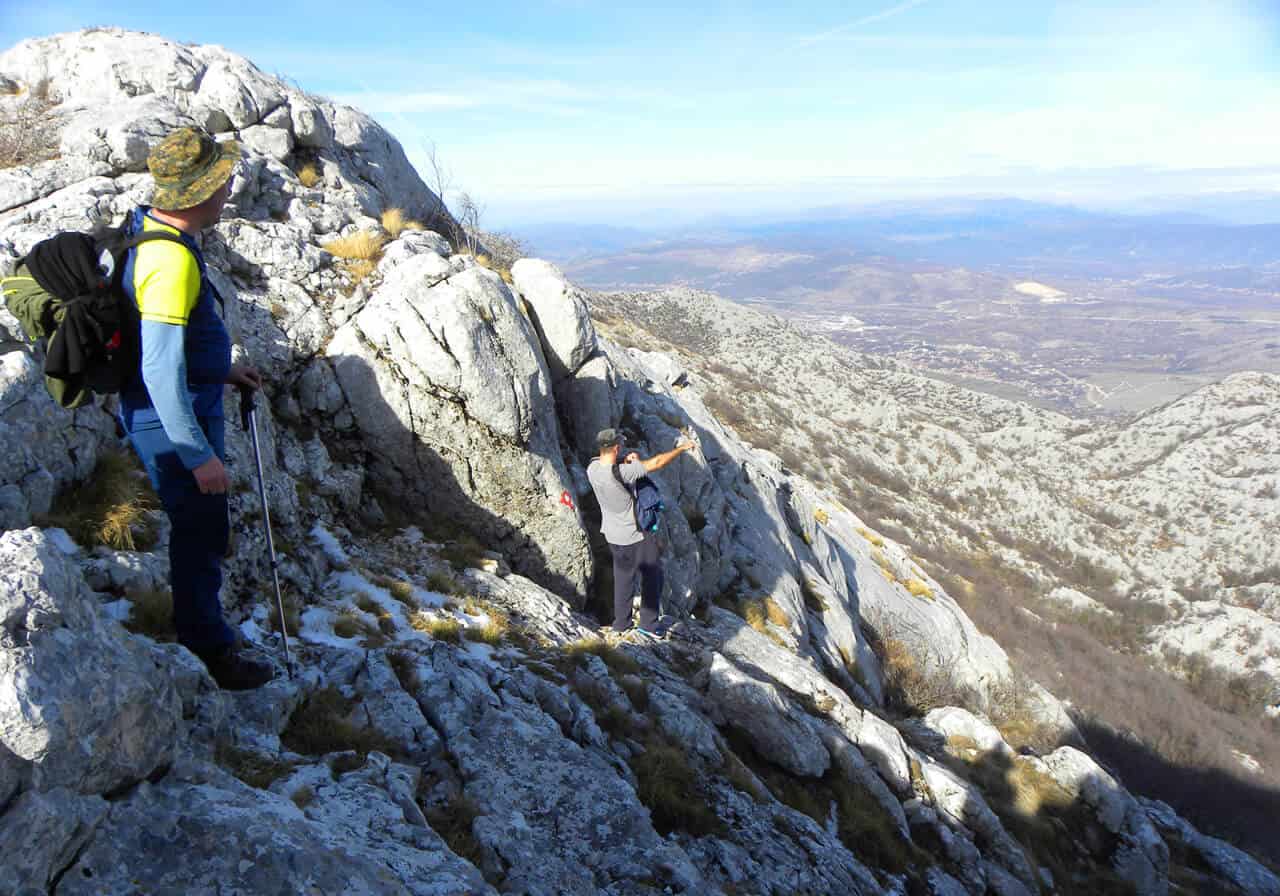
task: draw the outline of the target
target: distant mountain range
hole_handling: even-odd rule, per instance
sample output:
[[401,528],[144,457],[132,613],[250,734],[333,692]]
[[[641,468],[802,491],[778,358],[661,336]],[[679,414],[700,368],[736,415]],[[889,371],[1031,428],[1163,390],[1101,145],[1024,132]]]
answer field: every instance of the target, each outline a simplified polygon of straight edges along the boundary
[[524,234],[539,252],[577,270],[582,262],[620,253],[655,254],[678,247],[748,245],[773,252],[841,252],[863,257],[885,256],[903,262],[1089,278],[1171,276],[1230,268],[1230,282],[1275,288],[1280,276],[1280,200],[1259,197],[1246,201],[1204,200],[1204,212],[1178,208],[1142,214],[1120,214],[1014,199],[981,199],[883,203],[865,207],[818,209],[771,221],[711,220],[700,226],[661,230],[558,224],[526,227]]

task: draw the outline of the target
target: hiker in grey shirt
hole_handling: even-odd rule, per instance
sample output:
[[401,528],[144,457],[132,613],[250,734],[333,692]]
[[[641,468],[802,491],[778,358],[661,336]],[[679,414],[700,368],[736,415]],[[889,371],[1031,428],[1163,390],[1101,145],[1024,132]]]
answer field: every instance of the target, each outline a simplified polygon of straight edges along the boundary
[[621,444],[618,432],[610,427],[597,435],[598,456],[587,466],[588,477],[601,509],[601,531],[610,546],[613,562],[614,590],[614,618],[612,629],[616,634],[632,629],[632,597],[638,575],[641,581],[640,631],[650,634],[657,633],[663,578],[656,533],[643,533],[637,526],[634,494],[630,486],[647,474],[663,468],[681,454],[695,446],[684,440],[672,450],[643,460],[633,451],[619,464]]

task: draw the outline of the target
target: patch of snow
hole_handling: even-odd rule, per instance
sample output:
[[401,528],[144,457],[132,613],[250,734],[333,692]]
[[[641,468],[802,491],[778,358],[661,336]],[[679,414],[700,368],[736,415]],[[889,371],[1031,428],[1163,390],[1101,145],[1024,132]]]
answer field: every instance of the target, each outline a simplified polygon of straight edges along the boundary
[[107,616],[119,622],[123,623],[129,619],[133,602],[122,598],[103,605],[102,609]]
[[343,567],[349,566],[350,562],[349,557],[336,538],[319,523],[316,523],[310,531],[309,535],[319,546],[326,556],[334,566]]
[[269,635],[260,627],[254,617],[250,617],[242,622],[239,627],[240,632],[246,642],[251,644],[260,645],[269,639]]
[[412,596],[423,608],[442,608],[449,595],[436,591],[422,589],[414,586],[412,590]]
[[342,638],[335,635],[332,630],[337,615],[326,607],[308,607],[301,615],[299,638],[308,642],[346,649],[361,649],[361,643],[359,638]]

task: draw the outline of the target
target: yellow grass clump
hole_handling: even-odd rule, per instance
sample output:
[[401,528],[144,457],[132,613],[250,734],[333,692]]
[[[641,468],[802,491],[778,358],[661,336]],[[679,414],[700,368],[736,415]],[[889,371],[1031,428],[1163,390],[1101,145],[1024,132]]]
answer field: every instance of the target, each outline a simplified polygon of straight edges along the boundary
[[[119,550],[148,549],[154,536],[148,521],[148,512],[158,505],[150,485],[131,455],[116,450],[102,454],[91,476],[82,484],[59,495],[51,512],[39,521],[43,525],[65,528],[77,542],[86,547],[104,545]],[[143,545],[136,544],[135,529],[143,533]]]
[[885,544],[883,538],[865,527],[858,527],[857,531],[868,541],[875,547],[881,547]]
[[817,508],[814,513],[814,515],[816,522],[822,525],[826,525],[829,521],[829,514],[824,508]]
[[405,230],[425,230],[424,224],[415,220],[407,219],[402,209],[396,208],[391,208],[383,211],[380,222],[383,229],[393,241],[397,239]]
[[418,612],[411,617],[410,623],[414,629],[426,633],[434,639],[451,643],[458,643],[461,639],[463,631],[463,625],[459,620],[453,617],[432,615],[424,612]]
[[906,582],[905,586],[909,593],[914,596],[929,600],[935,599],[933,593],[926,583],[919,579],[913,578]]
[[379,257],[386,242],[386,237],[381,234],[368,231],[356,231],[346,236],[336,238],[324,244],[322,248],[330,254],[338,258],[350,261],[374,261]]
[[783,608],[770,597],[764,600],[764,606],[766,617],[771,624],[786,628],[790,626],[791,622],[790,618]]
[[321,176],[316,166],[311,163],[307,163],[297,172],[297,176],[300,182],[304,187],[309,189],[314,187],[321,181]]

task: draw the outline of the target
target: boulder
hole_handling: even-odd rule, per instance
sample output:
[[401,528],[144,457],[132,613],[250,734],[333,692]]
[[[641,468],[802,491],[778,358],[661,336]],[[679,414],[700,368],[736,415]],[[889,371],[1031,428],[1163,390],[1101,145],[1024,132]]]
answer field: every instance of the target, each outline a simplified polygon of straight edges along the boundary
[[1168,892],[1169,849],[1141,804],[1122,786],[1090,757],[1074,747],[1064,746],[1039,760],[1032,760],[1074,799],[1089,809],[1101,826],[1117,839],[1109,859],[1117,874],[1134,885],[1140,893],[1161,896]]
[[772,684],[752,677],[718,653],[713,656],[709,671],[708,698],[727,724],[743,733],[761,756],[797,776],[820,778],[830,766],[830,755],[805,715]]
[[574,487],[560,455],[558,425],[547,373],[531,326],[498,276],[474,266],[441,282],[432,253],[414,256],[391,271],[360,312],[337,332],[325,351],[374,461],[370,472],[389,492],[413,496],[432,514],[450,518],[503,548],[517,570],[560,594],[582,601],[590,571],[589,549],[578,512],[560,499]]
[[553,264],[539,259],[525,258],[515,262],[511,271],[515,286],[527,303],[531,318],[539,335],[548,364],[556,381],[575,374],[596,350],[596,338],[583,291],[569,283]]
[[74,561],[53,545],[40,529],[9,531],[0,536],[0,745],[29,764],[30,786],[41,791],[62,787],[88,794],[107,793],[143,779],[172,758],[182,705],[161,653],[144,640],[133,638],[102,616]]
[[83,796],[65,788],[56,788],[45,792],[29,791],[23,794],[0,817],[0,837],[8,846],[5,861],[0,864],[0,892],[12,894],[51,893],[54,885],[90,839],[108,811],[109,803],[99,796]]

